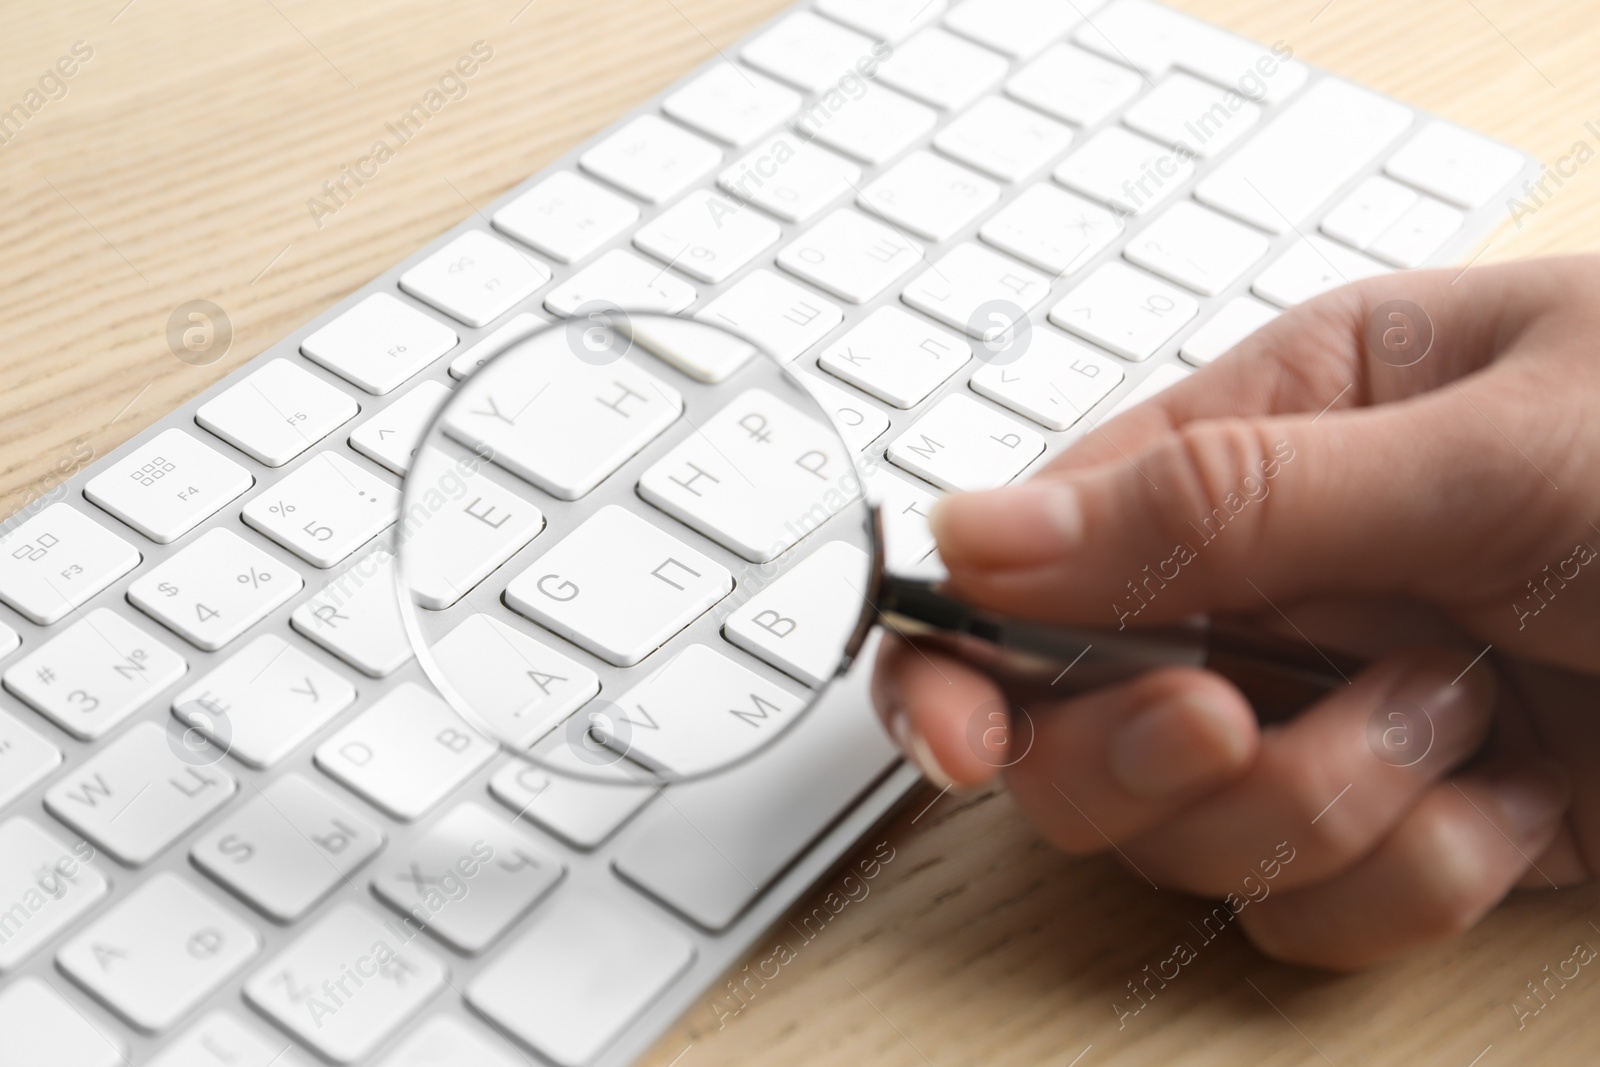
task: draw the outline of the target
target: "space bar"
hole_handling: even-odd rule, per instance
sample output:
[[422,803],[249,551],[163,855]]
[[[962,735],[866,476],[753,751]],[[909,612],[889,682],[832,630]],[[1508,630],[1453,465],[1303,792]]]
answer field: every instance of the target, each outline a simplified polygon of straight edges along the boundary
[[1358,174],[1413,123],[1411,110],[1383,97],[1330,76],[1316,84],[1195,188],[1197,200],[1277,234],[1305,223],[1312,213]]
[[822,831],[835,821],[898,757],[867,704],[865,661],[779,742],[744,764],[706,779],[668,787],[657,802],[626,831],[613,860],[617,873],[706,929],[718,932],[733,922]]

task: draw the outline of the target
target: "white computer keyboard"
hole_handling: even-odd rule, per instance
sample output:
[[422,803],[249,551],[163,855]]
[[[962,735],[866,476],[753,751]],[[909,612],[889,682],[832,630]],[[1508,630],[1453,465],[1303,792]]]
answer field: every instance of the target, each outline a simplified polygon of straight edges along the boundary
[[[133,440],[11,525],[0,555],[0,1067],[352,1064],[627,1064],[696,1005],[715,1024],[706,991],[917,782],[878,731],[856,676],[770,752],[722,775],[657,791],[621,775],[615,787],[551,777],[471,733],[426,687],[399,625],[385,558],[414,441],[451,387],[510,337],[597,299],[735,324],[817,380],[886,503],[896,565],[915,568],[930,550],[922,515],[938,493],[1021,478],[1106,417],[1214,359],[1281,310],[1349,280],[1453,259],[1500,222],[1499,195],[1535,168],[1524,155],[1145,0],[818,0],[789,12],[636,112],[440,239]],[[570,477],[528,473],[549,499],[547,528],[482,580],[503,587],[571,531],[565,501],[620,504],[646,529],[740,573],[738,557],[647,504],[634,489],[652,448],[568,456]],[[634,364],[711,411],[739,388],[738,360],[664,347]],[[817,677],[758,642],[724,638],[716,605],[684,632],[798,693]],[[511,595],[498,621],[612,687],[661,661],[608,662],[519,616]],[[1007,309],[1028,313],[1032,338],[1019,360],[990,359],[982,340]],[[586,567],[606,566],[574,538],[567,550]]]

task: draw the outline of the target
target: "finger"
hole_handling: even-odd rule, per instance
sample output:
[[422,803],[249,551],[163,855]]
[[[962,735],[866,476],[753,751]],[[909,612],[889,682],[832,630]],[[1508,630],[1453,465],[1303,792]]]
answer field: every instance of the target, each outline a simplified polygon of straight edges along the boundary
[[[1502,768],[1496,773],[1464,775],[1433,787],[1368,857],[1335,878],[1287,893],[1277,887],[1258,903],[1247,903],[1238,916],[1249,938],[1268,955],[1289,962],[1339,969],[1361,968],[1429,943],[1446,940],[1471,927],[1504,896],[1556,836],[1571,795],[1565,776],[1554,764],[1530,762]],[[1281,867],[1287,874],[1299,861]]]
[[1011,735],[1013,744],[1005,774],[1013,799],[1045,838],[1064,851],[1079,855],[1102,851],[1171,817],[1184,806],[1245,773],[1255,757],[1260,731],[1248,704],[1237,690],[1215,675],[1187,668],[1154,672],[1125,685],[1104,689],[1071,701],[1020,707]]
[[[1321,412],[1389,402],[1423,393],[1489,365],[1499,347],[1522,332],[1535,317],[1558,305],[1577,275],[1600,283],[1600,263],[1590,257],[1546,263],[1491,266],[1463,274],[1444,270],[1386,275],[1343,287],[1291,309],[1238,344],[1226,356],[1086,436],[1046,470],[1059,471],[1116,462],[1187,423],[1204,419]],[[1396,344],[1416,344],[1431,336],[1431,348],[1421,361],[1402,367],[1414,354],[1395,352]],[[1404,300],[1422,313],[1390,306]],[[1394,312],[1411,318],[1392,319]]]
[[994,712],[1004,720],[1008,704],[999,688],[989,677],[965,663],[891,634],[881,641],[872,682],[873,701],[887,732],[929,781],[941,788],[952,785],[971,788],[986,784],[996,776],[1001,761],[990,756],[987,748],[975,748],[967,742],[967,725],[977,717],[983,719]]
[[1282,842],[1288,841],[1300,856],[1278,882],[1280,888],[1312,884],[1352,865],[1381,841],[1411,806],[1433,784],[1477,750],[1488,731],[1497,687],[1490,671],[1463,672],[1471,657],[1437,650],[1417,650],[1383,661],[1291,722],[1264,730],[1258,755],[1248,773],[1122,847],[1133,862],[1159,885],[1215,896],[1237,888],[1240,876]]
[[[931,524],[955,594],[994,610],[1096,626],[1169,622],[1205,611],[1248,611],[1331,592],[1402,592],[1452,605],[1504,600],[1515,578],[1544,559],[1553,531],[1584,526],[1580,497],[1552,492],[1522,454],[1486,427],[1468,397],[1453,389],[1411,401],[1315,421],[1297,417],[1192,422],[1120,462],[993,491],[947,497],[932,511]],[[1549,452],[1548,435],[1530,434],[1529,450]]]

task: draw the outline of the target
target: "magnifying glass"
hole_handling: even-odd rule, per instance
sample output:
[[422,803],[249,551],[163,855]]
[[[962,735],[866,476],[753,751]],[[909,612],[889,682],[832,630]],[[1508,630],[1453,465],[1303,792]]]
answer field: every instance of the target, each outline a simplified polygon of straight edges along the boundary
[[1067,629],[982,613],[943,593],[936,579],[892,573],[902,534],[876,504],[893,482],[836,401],[842,394],[807,368],[786,364],[730,329],[686,317],[633,313],[595,302],[559,324],[520,331],[461,381],[420,438],[403,490],[396,573],[403,621],[420,664],[442,696],[476,730],[550,773],[607,783],[667,783],[712,775],[752,758],[793,730],[862,651],[874,626],[935,643],[995,673],[1019,692],[1041,689],[1059,696],[1124,680],[1159,665],[1186,664],[1221,670],[1271,710],[1301,707],[1343,681],[1342,668],[1311,649],[1204,624],[1115,632]]

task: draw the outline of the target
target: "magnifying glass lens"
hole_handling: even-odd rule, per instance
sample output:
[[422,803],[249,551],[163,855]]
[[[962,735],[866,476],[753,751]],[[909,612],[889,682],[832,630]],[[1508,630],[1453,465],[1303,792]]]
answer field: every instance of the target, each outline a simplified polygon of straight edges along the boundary
[[870,513],[853,451],[810,385],[818,379],[784,366],[741,337],[699,321],[589,307],[563,323],[534,331],[487,359],[454,390],[423,435],[407,476],[397,536],[401,613],[418,660],[443,697],[474,728],[552,773],[609,782],[674,781],[712,774],[756,755],[801,720],[847,660],[874,566]]

